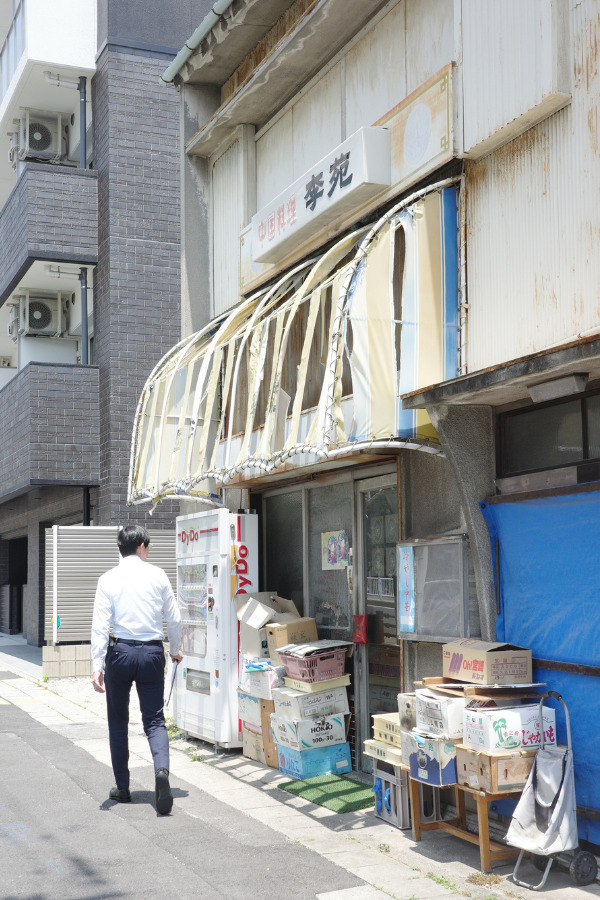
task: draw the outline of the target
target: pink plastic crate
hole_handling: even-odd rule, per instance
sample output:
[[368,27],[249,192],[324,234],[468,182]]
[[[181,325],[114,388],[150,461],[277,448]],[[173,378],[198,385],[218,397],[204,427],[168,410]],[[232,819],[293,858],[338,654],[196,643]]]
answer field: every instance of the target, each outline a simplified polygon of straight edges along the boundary
[[286,676],[309,683],[319,682],[344,675],[346,649],[335,650],[335,651],[312,655],[303,659],[280,652],[280,656],[285,667]]

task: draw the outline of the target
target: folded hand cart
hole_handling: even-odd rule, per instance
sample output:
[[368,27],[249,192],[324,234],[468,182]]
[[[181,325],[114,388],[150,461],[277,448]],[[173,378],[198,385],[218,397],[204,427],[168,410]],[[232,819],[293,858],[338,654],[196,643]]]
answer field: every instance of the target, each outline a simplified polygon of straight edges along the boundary
[[[597,864],[594,855],[586,851],[578,850],[578,839],[570,720],[568,710],[560,694],[551,691],[541,696],[539,707],[539,719],[541,727],[541,746],[537,753],[525,787],[513,815],[507,835],[507,842],[521,849],[513,874],[515,884],[535,890],[541,889],[544,885],[553,862],[559,854],[577,849],[569,866],[571,877],[575,884],[586,885],[594,881],[597,874]],[[560,702],[565,712],[567,729],[567,746],[545,746],[542,712],[544,700],[551,697]],[[540,882],[534,885],[520,880],[517,876],[525,852],[531,852],[535,866],[544,872]]]

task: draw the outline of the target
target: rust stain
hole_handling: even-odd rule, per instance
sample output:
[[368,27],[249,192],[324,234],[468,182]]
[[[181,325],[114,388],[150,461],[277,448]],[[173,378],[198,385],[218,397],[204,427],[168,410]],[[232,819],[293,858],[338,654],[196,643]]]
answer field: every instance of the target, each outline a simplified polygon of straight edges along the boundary
[[538,135],[538,125],[527,130],[520,135],[496,150],[493,155],[495,161],[500,165],[508,165],[512,168],[520,159],[526,155],[533,157],[535,152],[540,148],[536,147]]
[[595,154],[598,155],[599,151],[598,130],[598,112],[595,106],[589,110],[587,120],[588,118],[588,129],[590,133],[592,147]]
[[476,161],[465,159],[465,171],[467,186],[467,191],[477,192],[486,181],[488,176],[489,157],[484,157],[482,160]]
[[514,190],[517,179],[521,181],[524,173],[531,177],[539,171],[543,179],[542,194],[546,195],[551,172],[550,137],[548,130],[547,119],[530,128],[522,134],[491,153],[487,158],[489,162],[489,170],[486,175],[497,180],[498,184],[508,191]]
[[543,301],[543,287],[538,283],[539,277],[537,271],[534,275],[534,296],[533,294],[534,307],[539,310],[542,305]]
[[585,25],[577,41],[574,57],[573,72],[575,88],[583,86],[589,91],[591,84],[598,76],[599,67],[600,15]]
[[283,14],[267,34],[248,55],[242,63],[233,73],[221,88],[221,106],[225,103],[247,83],[259,67],[277,48],[287,36],[297,25],[300,20],[306,17],[311,10],[316,6],[318,0],[295,0],[291,7]]

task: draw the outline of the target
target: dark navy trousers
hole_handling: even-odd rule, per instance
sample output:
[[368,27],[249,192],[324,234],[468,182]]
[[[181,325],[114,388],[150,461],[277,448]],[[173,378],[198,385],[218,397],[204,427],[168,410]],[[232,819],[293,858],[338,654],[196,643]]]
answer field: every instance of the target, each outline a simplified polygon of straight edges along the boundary
[[136,684],[144,730],[148,740],[154,763],[154,769],[169,768],[169,743],[164,716],[164,673],[165,657],[162,642],[136,643],[132,645],[118,641],[108,650],[105,669],[105,681],[110,750],[117,789],[129,789],[128,744],[129,702],[132,683]]

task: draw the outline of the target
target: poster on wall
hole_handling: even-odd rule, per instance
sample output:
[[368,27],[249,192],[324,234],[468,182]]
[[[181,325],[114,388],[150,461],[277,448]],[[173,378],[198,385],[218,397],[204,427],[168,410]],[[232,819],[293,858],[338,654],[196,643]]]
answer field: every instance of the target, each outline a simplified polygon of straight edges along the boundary
[[345,530],[340,531],[321,533],[322,565],[322,570],[334,570],[346,568],[349,562],[349,543]]
[[399,632],[415,632],[415,605],[414,582],[414,570],[413,547],[398,545],[398,597],[399,607],[398,614]]

